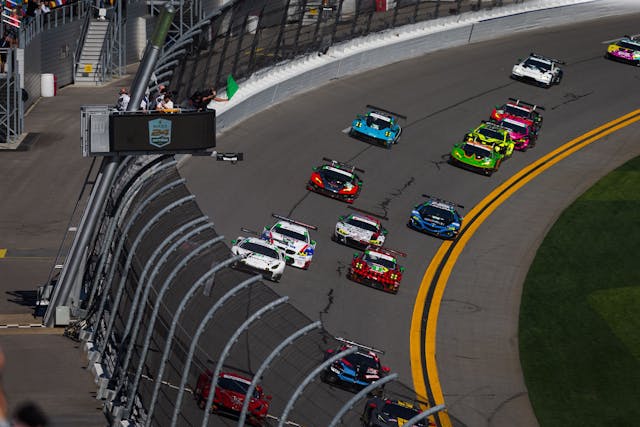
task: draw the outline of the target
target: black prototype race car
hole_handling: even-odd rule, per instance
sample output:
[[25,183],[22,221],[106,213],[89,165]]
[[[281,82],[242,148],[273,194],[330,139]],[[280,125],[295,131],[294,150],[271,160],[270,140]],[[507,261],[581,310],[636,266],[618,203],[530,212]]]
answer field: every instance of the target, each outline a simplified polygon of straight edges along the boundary
[[[411,402],[399,400],[377,397],[368,400],[361,418],[364,427],[400,427],[408,421],[422,412],[418,406]],[[427,420],[420,420],[413,426],[418,427],[426,427],[435,425]]]
[[359,172],[363,173],[365,171],[354,166],[324,157],[323,160],[329,163],[314,168],[307,185],[307,190],[319,193],[351,204],[359,195],[361,191],[363,182],[355,172]]

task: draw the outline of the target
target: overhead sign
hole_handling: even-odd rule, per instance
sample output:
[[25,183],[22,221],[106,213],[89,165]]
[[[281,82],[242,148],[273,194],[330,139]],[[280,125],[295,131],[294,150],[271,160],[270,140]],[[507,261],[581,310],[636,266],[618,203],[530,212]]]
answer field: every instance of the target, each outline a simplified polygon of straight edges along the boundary
[[110,152],[114,154],[121,153],[147,153],[151,152],[174,153],[188,153],[205,150],[215,147],[215,112],[210,110],[205,112],[179,112],[173,113],[151,112],[140,112],[112,113],[110,117],[109,130]]

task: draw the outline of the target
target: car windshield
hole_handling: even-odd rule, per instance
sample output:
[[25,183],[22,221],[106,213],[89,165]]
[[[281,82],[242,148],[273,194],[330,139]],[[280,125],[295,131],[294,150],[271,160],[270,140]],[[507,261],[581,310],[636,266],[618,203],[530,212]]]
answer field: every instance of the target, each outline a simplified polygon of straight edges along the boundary
[[[389,402],[384,405],[381,412],[393,418],[398,418],[406,420],[410,420],[419,413],[419,412],[412,408],[403,406],[396,403]],[[419,423],[415,426],[423,426],[424,424]]]
[[626,41],[622,41],[618,42],[618,46],[635,51],[640,50],[640,46],[637,44],[633,44]]
[[534,67],[538,68],[543,71],[547,71],[551,70],[551,63],[539,60],[539,59],[529,57],[525,62],[524,65],[528,67]]
[[436,221],[442,224],[448,224],[454,221],[454,216],[452,212],[441,208],[436,207],[432,205],[424,205],[418,209],[418,211],[422,217],[422,218]]
[[394,260],[384,257],[380,256],[375,253],[371,252],[366,252],[364,255],[364,261],[368,263],[374,263],[382,266],[392,270],[396,268],[396,264]]
[[347,361],[355,367],[358,366],[366,368],[372,368],[377,370],[381,369],[378,361],[370,355],[357,352],[352,354],[345,356],[346,361]]
[[504,109],[505,112],[512,115],[525,118],[529,118],[532,114],[532,113],[521,108],[509,105],[506,105]]
[[508,121],[504,120],[499,124],[504,127],[509,129],[514,132],[521,133],[525,133],[527,132],[527,128],[524,124],[512,121]]
[[[245,395],[248,389],[249,384],[245,382],[236,380],[232,378],[226,377],[220,377],[217,384],[220,388]],[[260,394],[258,390],[254,388],[253,397],[258,399],[260,398]]]
[[279,259],[278,252],[275,250],[266,246],[255,243],[253,242],[247,241],[241,244],[241,248],[259,254],[264,255],[271,258]]
[[389,127],[391,123],[387,120],[370,115],[369,114],[366,118],[366,122],[368,127],[371,127],[375,129],[385,129]]
[[372,224],[368,222],[363,221],[354,217],[350,217],[346,222],[347,224],[363,229],[374,232],[377,232],[378,230],[375,224]]
[[504,140],[504,136],[499,132],[493,129],[487,128],[480,128],[478,131],[479,134],[483,135],[488,138],[500,140]]
[[295,231],[282,227],[275,227],[275,232],[299,241],[307,242],[307,238],[305,235]]
[[491,155],[491,150],[488,146],[487,148],[481,147],[477,145],[466,144],[463,146],[463,150],[467,156],[490,157]]
[[322,168],[322,174],[325,179],[331,182],[337,182],[344,183],[349,182],[353,180],[353,176],[348,175],[328,168]]

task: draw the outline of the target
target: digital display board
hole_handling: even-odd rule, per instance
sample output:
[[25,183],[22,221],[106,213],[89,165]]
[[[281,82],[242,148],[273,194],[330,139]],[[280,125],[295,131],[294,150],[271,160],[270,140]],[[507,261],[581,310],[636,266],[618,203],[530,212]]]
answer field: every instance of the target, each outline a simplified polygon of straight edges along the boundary
[[109,118],[109,144],[111,153],[152,153],[156,152],[169,153],[188,153],[205,150],[215,147],[215,111],[197,112],[187,112],[166,113],[160,112],[132,112],[111,114]]

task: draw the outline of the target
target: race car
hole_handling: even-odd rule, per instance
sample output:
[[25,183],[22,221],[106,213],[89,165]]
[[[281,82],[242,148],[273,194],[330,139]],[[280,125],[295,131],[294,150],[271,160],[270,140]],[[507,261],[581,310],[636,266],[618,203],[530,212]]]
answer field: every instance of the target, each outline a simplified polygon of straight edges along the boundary
[[245,237],[239,236],[237,239],[233,240],[231,250],[233,254],[245,256],[234,264],[234,268],[241,270],[261,273],[266,278],[277,283],[283,275],[286,263],[283,253],[277,246],[258,237]]
[[539,110],[545,110],[544,107],[526,102],[513,98],[509,98],[510,101],[500,106],[496,106],[493,110],[490,117],[490,121],[498,122],[505,118],[508,118],[522,121],[528,124],[537,133],[540,129],[544,118],[540,115]]
[[514,149],[520,151],[526,151],[535,145],[537,138],[537,134],[530,125],[525,122],[518,119],[504,118],[496,124],[508,130],[510,139],[514,142]]
[[263,239],[274,245],[283,252],[286,264],[306,270],[311,264],[317,241],[311,240],[309,230],[317,230],[316,226],[307,224],[276,214],[271,215],[278,220],[274,225],[265,226],[261,235]]
[[373,246],[378,247],[383,245],[386,237],[387,231],[382,225],[379,220],[368,215],[358,214],[350,214],[338,218],[332,239],[336,242],[359,249],[363,249],[369,246]]
[[380,144],[387,148],[391,148],[392,145],[397,143],[403,130],[397,121],[401,119],[407,120],[405,116],[370,105],[366,105],[369,110],[365,115],[359,115],[353,120],[349,134],[351,136],[369,142]]
[[473,142],[464,141],[454,145],[450,154],[449,162],[453,165],[489,176],[498,170],[501,163],[504,158],[504,155],[496,151],[493,146]]
[[[239,375],[227,372],[223,372],[219,375],[212,404],[211,412],[222,413],[236,417],[240,415],[248,389],[252,380]],[[264,426],[270,406],[271,396],[265,396],[262,388],[259,384],[253,392],[248,407],[247,422],[253,426]],[[213,374],[209,369],[199,375],[196,387],[194,391],[194,396],[200,409],[204,409],[209,396],[211,381]]]
[[[419,406],[411,402],[401,400],[379,397],[374,397],[367,401],[361,418],[363,427],[402,427],[405,423],[421,413],[422,411]],[[426,427],[436,425],[428,420],[420,420],[413,426],[418,427]]]
[[404,268],[398,265],[396,256],[400,256],[407,257],[404,253],[385,248],[369,246],[360,254],[354,254],[347,276],[348,279],[390,293],[397,294],[403,276]]
[[355,172],[359,172],[364,173],[364,170],[358,168],[352,165],[324,157],[323,160],[329,163],[314,168],[307,185],[307,190],[311,191],[349,203],[353,203],[360,193],[362,188],[363,182]]
[[324,382],[352,390],[357,391],[386,376],[391,370],[387,367],[382,365],[379,356],[385,352],[338,337],[335,339],[343,343],[339,346],[325,351],[325,360],[351,347],[357,347],[357,351],[346,356],[334,362],[322,372],[321,378]]
[[487,121],[483,121],[478,127],[470,131],[465,137],[468,142],[476,142],[488,145],[493,146],[495,151],[503,154],[508,157],[512,154],[515,147],[515,143],[511,138],[509,130],[497,124]]
[[565,64],[563,61],[556,59],[536,54],[532,52],[525,60],[519,59],[517,64],[513,65],[511,76],[514,79],[529,82],[548,88],[555,84],[559,84],[563,76],[563,71],[557,64]]
[[460,230],[463,218],[456,209],[463,208],[463,206],[434,197],[423,194],[428,200],[414,207],[407,222],[407,226],[417,231],[433,235],[447,239],[452,239],[456,237]]
[[640,66],[640,38],[625,35],[619,40],[608,45],[605,55],[606,58],[618,61],[630,63],[637,66]]

